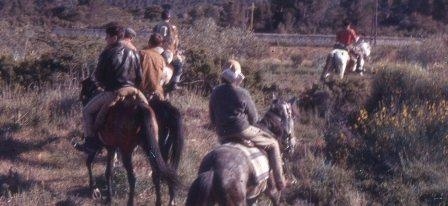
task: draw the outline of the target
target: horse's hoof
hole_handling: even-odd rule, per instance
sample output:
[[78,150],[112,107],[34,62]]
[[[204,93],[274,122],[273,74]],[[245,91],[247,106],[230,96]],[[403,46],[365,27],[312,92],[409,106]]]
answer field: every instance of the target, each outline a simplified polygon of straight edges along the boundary
[[99,189],[100,188],[95,188],[92,192],[92,198],[96,200],[101,199],[102,197],[101,193]]

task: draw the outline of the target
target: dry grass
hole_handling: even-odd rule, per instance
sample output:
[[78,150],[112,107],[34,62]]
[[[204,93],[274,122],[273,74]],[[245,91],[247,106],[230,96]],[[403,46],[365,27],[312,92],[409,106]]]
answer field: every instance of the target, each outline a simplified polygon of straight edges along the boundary
[[[368,111],[369,116],[356,124],[370,129],[375,145],[380,146],[371,151],[377,155],[385,155],[398,148],[387,134],[396,134],[395,139],[411,140],[423,152],[428,151],[429,156],[419,153],[411,157],[393,153],[395,174],[378,175],[377,168],[364,167],[367,157],[360,155],[359,148],[370,148],[364,132],[359,132],[354,126],[360,111],[370,100],[379,104],[379,100],[374,100],[377,91],[390,98],[399,91],[402,96],[392,97],[396,104],[397,97],[405,99],[399,103],[415,103],[414,98],[437,100],[446,93],[445,63],[431,64],[425,68],[414,62],[396,62],[403,53],[393,48],[376,48],[375,52],[387,52],[387,55],[375,55],[368,64],[369,74],[362,78],[355,75],[348,75],[348,80],[335,82],[332,89],[325,88],[318,80],[328,48],[290,48],[272,47],[262,60],[252,58],[242,60],[244,71],[249,76],[247,84],[262,114],[266,110],[272,91],[289,96],[300,96],[309,91],[311,95],[327,93],[330,103],[321,116],[312,107],[303,108],[296,124],[296,133],[300,141],[295,156],[289,158],[286,163],[289,178],[296,181],[287,190],[283,199],[286,205],[337,205],[414,204],[418,203],[431,205],[446,203],[447,191],[446,163],[442,157],[446,157],[444,144],[435,145],[419,138],[419,134],[429,130],[445,141],[446,119],[438,120],[436,114],[446,111],[438,104],[418,105],[408,112],[430,112],[420,118],[405,119],[402,108],[382,113],[375,109]],[[0,116],[0,205],[92,205],[100,202],[91,199],[88,193],[87,172],[84,165],[84,156],[73,149],[71,145],[72,138],[81,136],[81,106],[77,100],[79,90],[76,77],[74,81],[63,79],[56,84],[25,89],[20,87],[2,85],[1,89]],[[196,176],[200,161],[207,152],[218,145],[215,133],[209,129],[208,110],[208,97],[188,90],[176,92],[172,99],[173,104],[179,108],[184,117],[186,145],[179,170],[183,183],[180,193],[179,202],[183,203],[189,186]],[[137,177],[136,204],[153,204],[154,194],[149,165],[141,151],[137,150],[133,160]],[[114,170],[114,205],[123,205],[126,200],[127,182],[123,168],[119,167]],[[100,186],[104,187],[104,153],[95,163],[94,172]],[[87,51],[78,57],[90,63],[79,68],[93,67],[95,61]],[[86,44],[91,46],[92,51],[98,51],[99,45],[93,40],[86,40]],[[415,133],[404,127],[425,125]],[[403,84],[391,84],[398,77],[402,77]],[[393,126],[378,126],[386,119]],[[423,124],[427,116],[434,124]],[[263,197],[261,205],[269,203]],[[320,101],[309,101],[315,106]],[[428,71],[439,73],[430,76]],[[408,153],[413,148],[405,148]],[[399,72],[391,74],[397,68]],[[397,119],[399,125],[393,125]],[[74,41],[66,45],[73,45]]]

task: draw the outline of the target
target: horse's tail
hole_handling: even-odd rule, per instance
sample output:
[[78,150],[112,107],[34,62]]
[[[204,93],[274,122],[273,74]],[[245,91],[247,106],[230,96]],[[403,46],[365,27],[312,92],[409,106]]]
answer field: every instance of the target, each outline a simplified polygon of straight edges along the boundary
[[174,170],[166,164],[162,157],[156,138],[158,132],[156,126],[154,125],[155,121],[154,113],[152,111],[146,104],[142,103],[141,102],[140,106],[143,122],[142,128],[141,139],[143,144],[143,148],[145,152],[149,159],[153,172],[160,176],[164,180],[168,181],[168,184],[175,185],[179,185],[179,179],[175,170]]
[[209,205],[213,202],[211,196],[212,190],[214,186],[214,172],[215,171],[212,170],[201,173],[197,178],[192,184],[189,190],[188,195],[186,202],[186,206],[202,206]]
[[157,117],[160,131],[159,144],[164,160],[172,165],[174,169],[177,169],[179,165],[184,144],[183,124],[182,120],[182,116],[178,109],[168,102],[164,101],[152,100],[150,104],[154,111]]
[[179,166],[180,161],[184,143],[183,124],[181,115],[177,108],[168,103],[167,107],[169,110],[170,116],[169,120],[170,128],[170,135],[169,140],[165,146],[172,149],[169,158],[170,162],[176,170]]

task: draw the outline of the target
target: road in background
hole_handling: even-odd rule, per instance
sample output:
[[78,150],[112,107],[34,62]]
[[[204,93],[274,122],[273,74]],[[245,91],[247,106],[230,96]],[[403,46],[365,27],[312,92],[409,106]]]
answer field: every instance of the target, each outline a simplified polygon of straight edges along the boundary
[[[255,36],[259,38],[260,40],[268,43],[272,45],[287,46],[319,46],[326,47],[333,46],[335,42],[335,35],[314,35],[292,34],[259,33],[255,33]],[[63,28],[57,27],[53,29],[52,33],[56,35],[65,36],[88,36],[103,37],[106,35],[102,29],[83,29]],[[422,39],[418,38],[402,37],[389,37],[379,36],[376,40],[376,45],[385,46],[404,46],[417,44],[421,43]],[[139,31],[138,36],[149,37],[150,33],[149,31]],[[373,42],[373,37],[367,37],[369,36],[363,38],[364,40]]]

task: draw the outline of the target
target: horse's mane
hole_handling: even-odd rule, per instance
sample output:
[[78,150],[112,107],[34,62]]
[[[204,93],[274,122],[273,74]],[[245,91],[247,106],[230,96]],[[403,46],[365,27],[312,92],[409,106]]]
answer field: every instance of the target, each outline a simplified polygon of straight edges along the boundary
[[282,129],[281,120],[279,116],[273,112],[271,109],[267,111],[261,120],[257,122],[257,126],[264,131],[277,136],[281,136],[283,132]]

